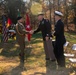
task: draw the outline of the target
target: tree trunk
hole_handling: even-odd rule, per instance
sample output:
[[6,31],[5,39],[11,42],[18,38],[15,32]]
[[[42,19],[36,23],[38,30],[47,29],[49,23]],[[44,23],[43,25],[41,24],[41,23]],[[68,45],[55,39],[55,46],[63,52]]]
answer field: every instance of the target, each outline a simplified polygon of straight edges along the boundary
[[[55,0],[53,0],[53,10],[55,13]],[[55,24],[55,14],[54,16],[54,26]]]
[[51,4],[50,0],[49,0],[49,4],[50,16],[50,23],[51,21]]
[[58,11],[60,11],[60,0],[58,0]]
[[65,18],[64,22],[68,30],[68,11],[67,0],[65,0],[65,4],[64,2],[65,8]]

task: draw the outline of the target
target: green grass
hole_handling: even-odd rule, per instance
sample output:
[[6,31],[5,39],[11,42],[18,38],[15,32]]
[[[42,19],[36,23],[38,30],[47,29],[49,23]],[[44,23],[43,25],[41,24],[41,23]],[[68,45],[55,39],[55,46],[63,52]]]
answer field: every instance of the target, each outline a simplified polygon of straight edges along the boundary
[[68,41],[73,44],[76,43],[76,34],[74,33],[67,33],[66,31],[65,35],[67,40]]
[[[25,58],[27,55],[27,62],[25,63],[27,70],[31,70],[39,67],[45,67],[46,62],[45,59],[45,55],[43,45],[42,37],[41,33],[36,33],[38,34],[34,34],[32,37],[31,43],[32,47],[33,48],[27,48],[26,46],[26,49],[25,54],[26,52]],[[7,60],[8,62],[8,58],[10,60],[12,59],[10,58],[18,60],[18,64],[19,62],[18,56],[19,50],[18,46],[15,45],[17,44],[13,41],[15,40],[9,39],[8,43],[3,45],[3,43],[0,43],[0,57],[3,57],[7,59],[5,62],[5,65]],[[65,32],[65,34],[67,41],[71,42],[70,43],[67,48],[65,52],[70,53],[76,53],[71,50],[72,45],[76,43],[76,34],[75,33],[71,33]],[[0,73],[4,72],[5,73],[4,71],[6,71],[4,70],[8,68],[2,67],[0,67],[0,68]],[[68,61],[68,57],[66,60],[66,64],[69,64],[70,66],[70,62]],[[28,46],[28,44],[25,45]],[[1,62],[0,65],[1,66]],[[72,70],[74,70],[73,68]],[[13,42],[15,43],[12,43]]]
[[33,44],[37,43],[42,42],[42,37],[41,33],[36,33],[38,34],[34,34],[32,37],[32,44]]

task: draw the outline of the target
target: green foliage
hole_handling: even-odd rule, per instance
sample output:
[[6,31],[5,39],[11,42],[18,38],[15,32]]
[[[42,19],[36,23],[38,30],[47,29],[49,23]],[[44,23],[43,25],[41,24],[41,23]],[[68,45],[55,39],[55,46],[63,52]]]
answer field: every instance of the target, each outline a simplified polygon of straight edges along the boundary
[[[0,2],[4,7],[7,11],[7,17],[10,17],[12,19],[13,23],[16,23],[16,20],[18,13],[19,12],[22,13],[22,9],[24,5],[23,1],[21,0],[5,0]],[[5,10],[4,9],[4,11],[5,11]],[[19,11],[18,11],[18,10],[19,10]]]
[[13,0],[8,0],[7,7],[8,5],[8,16],[12,19],[13,23],[16,23],[16,19],[18,14],[18,8],[21,12],[21,8],[22,2],[21,0],[15,0],[11,1]]
[[73,8],[75,15],[75,16],[73,20],[73,21],[76,26],[76,5],[74,3],[71,7],[72,10]]

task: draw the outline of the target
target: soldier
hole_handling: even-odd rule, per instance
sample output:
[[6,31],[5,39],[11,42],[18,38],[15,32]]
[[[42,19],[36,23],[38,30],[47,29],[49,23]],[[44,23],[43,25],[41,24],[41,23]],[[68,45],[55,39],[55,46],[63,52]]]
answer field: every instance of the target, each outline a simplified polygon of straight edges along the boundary
[[61,19],[63,15],[61,12],[57,11],[55,11],[55,20],[56,22],[55,27],[55,31],[54,36],[56,36],[55,48],[54,49],[55,54],[57,61],[59,67],[65,67],[65,61],[64,52],[63,45],[65,44],[66,40],[64,34],[64,25]]
[[20,47],[20,51],[19,55],[21,63],[22,62],[24,62],[24,55],[25,43],[25,34],[28,33],[25,29],[24,24],[23,26],[24,20],[22,17],[18,17],[17,19],[16,30],[16,38],[18,43]]
[[43,39],[44,48],[46,57],[45,59],[48,60],[54,61],[55,60],[55,56],[53,50],[52,42],[51,29],[51,25],[49,21],[50,20],[44,19],[44,13],[43,12],[39,12],[38,17],[38,19],[40,22],[39,26],[37,30],[32,33],[35,34],[40,31],[41,31]]

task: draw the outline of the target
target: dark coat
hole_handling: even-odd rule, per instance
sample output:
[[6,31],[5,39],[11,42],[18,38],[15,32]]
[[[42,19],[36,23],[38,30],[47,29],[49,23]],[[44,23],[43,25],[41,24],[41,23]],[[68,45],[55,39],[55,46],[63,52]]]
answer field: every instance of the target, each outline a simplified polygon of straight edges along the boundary
[[56,44],[59,44],[57,45],[62,44],[63,45],[66,41],[64,34],[64,25],[62,21],[60,20],[62,19],[58,20],[55,26],[55,31],[54,35],[56,36]]
[[38,28],[35,32],[34,30],[34,34],[40,31],[42,32],[42,36],[44,41],[45,41],[45,37],[48,36],[50,39],[51,35],[51,25],[49,21],[49,20],[43,18],[42,21],[41,20]]

